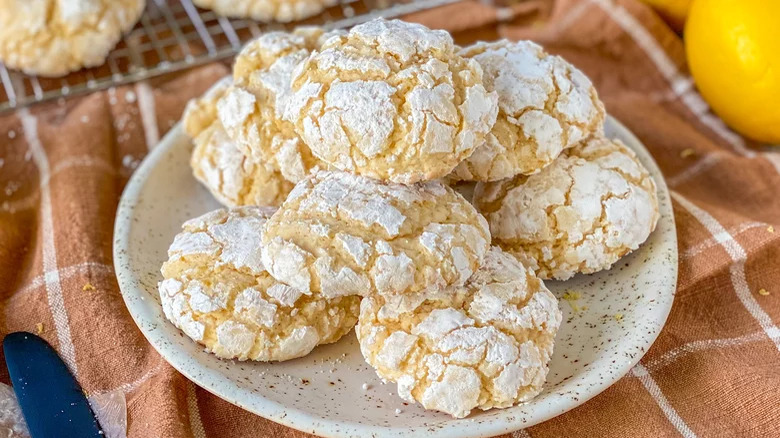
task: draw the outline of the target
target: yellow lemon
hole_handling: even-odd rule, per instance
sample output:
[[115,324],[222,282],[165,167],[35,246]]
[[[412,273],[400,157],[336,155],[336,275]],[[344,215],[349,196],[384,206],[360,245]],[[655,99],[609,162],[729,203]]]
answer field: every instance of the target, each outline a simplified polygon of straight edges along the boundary
[[731,127],[748,137],[767,143],[780,143],[780,0],[695,0],[690,8],[684,36],[689,66],[698,89],[716,113]]

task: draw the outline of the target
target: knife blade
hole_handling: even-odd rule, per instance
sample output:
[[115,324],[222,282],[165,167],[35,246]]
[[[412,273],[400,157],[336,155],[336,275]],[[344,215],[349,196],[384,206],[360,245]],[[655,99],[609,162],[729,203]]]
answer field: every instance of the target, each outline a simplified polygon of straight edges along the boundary
[[68,437],[105,438],[82,389],[56,351],[43,339],[31,333],[25,332],[15,332],[6,336],[3,341],[5,357],[12,384],[32,438]]

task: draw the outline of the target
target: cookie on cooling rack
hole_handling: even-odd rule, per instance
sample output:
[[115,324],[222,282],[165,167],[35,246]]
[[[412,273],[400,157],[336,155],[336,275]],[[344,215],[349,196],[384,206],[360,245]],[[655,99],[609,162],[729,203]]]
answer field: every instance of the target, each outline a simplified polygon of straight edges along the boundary
[[266,206],[278,206],[283,202],[293,185],[284,178],[280,172],[263,162],[254,160],[247,156],[226,133],[217,116],[216,103],[230,87],[231,81],[228,77],[213,86],[204,96],[189,101],[184,113],[183,122],[185,131],[193,140],[195,146],[190,161],[194,176],[207,188],[218,201],[227,206],[251,205]]
[[445,31],[435,31],[418,24],[378,19],[353,27],[348,34],[330,38],[296,69],[292,82],[292,96],[283,116],[294,125],[296,131],[319,159],[342,170],[379,179],[407,184],[446,176],[461,160],[468,157],[491,129],[497,113],[497,96],[484,90],[480,65],[458,55],[451,36]]
[[266,22],[290,22],[304,19],[318,14],[327,8],[337,4],[339,0],[192,0],[200,8],[210,9],[219,15],[240,18],[250,18],[254,20]]
[[267,223],[262,246],[263,263],[274,278],[293,287],[331,297],[343,294],[402,294],[463,284],[479,266],[489,246],[490,237],[485,220],[468,201],[440,182],[431,182],[409,186],[384,182],[343,172],[318,172],[298,183],[280,209]]
[[122,34],[130,30],[138,20],[145,7],[145,0],[83,0],[75,1],[39,0],[0,0],[0,61],[11,68],[21,70],[28,74],[51,77],[61,76],[84,67],[95,67],[103,64],[108,54],[121,38]]
[[294,130],[291,124],[281,119],[282,108],[289,94],[290,79],[293,69],[326,39],[337,32],[326,33],[319,27],[301,27],[292,32],[269,32],[248,43],[236,58],[233,75],[235,85],[228,90],[218,104],[218,113],[223,125],[230,136],[246,154],[278,171],[289,181],[295,183],[302,179],[314,168],[322,165]]
[[461,419],[473,409],[503,408],[531,399],[539,393],[546,378],[554,341],[562,316],[555,297],[533,273],[514,258],[494,246],[487,253],[483,264],[464,286],[429,294],[418,294],[390,297],[375,295],[363,299],[356,331],[362,354],[381,378],[397,383],[399,396],[410,402],[420,402],[424,408],[441,411]]
[[610,268],[619,258],[638,248],[655,228],[659,215],[655,182],[633,152],[618,140],[612,140],[599,136],[591,139],[566,151],[549,166],[537,174],[477,185],[474,198],[475,204],[488,221],[494,242],[534,269],[540,278],[565,280],[577,273],[591,273]]
[[480,42],[462,50],[461,55],[478,62],[483,67],[485,88],[498,94],[499,112],[496,122],[483,145],[475,150],[473,154],[456,168],[453,176],[466,180],[493,181],[521,174],[534,174],[550,164],[563,150],[573,146],[603,128],[605,110],[591,82],[583,73],[560,57],[547,54],[540,46],[530,41],[513,42],[502,40],[488,43]]
[[359,298],[355,296],[327,298],[298,290],[275,281],[264,268],[259,253],[263,225],[276,209],[255,207],[238,207],[233,209],[220,209],[185,222],[168,251],[169,259],[161,266],[164,280],[159,283],[159,291],[165,316],[192,339],[204,345],[209,351],[222,358],[243,360],[280,361],[304,356],[318,345],[335,342],[354,327],[359,310]]

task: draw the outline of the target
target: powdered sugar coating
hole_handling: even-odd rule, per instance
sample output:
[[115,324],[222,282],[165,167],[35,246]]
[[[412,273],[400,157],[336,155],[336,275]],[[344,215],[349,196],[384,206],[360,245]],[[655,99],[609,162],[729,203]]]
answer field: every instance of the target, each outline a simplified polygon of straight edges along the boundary
[[169,260],[162,265],[163,280],[158,284],[164,315],[187,335],[221,358],[245,360],[276,361],[291,359],[308,354],[317,345],[335,342],[352,328],[357,319],[359,298],[355,296],[346,296],[330,299],[295,289],[275,281],[264,268],[259,251],[264,225],[276,209],[257,207],[239,207],[232,209],[219,209],[186,222],[168,250]]
[[249,205],[272,206],[280,205],[293,186],[275,169],[246,155],[226,133],[217,116],[216,102],[230,89],[231,78],[225,78],[210,89],[204,96],[191,100],[186,107],[183,118],[185,132],[192,138],[195,145],[190,163],[195,177],[223,204],[227,206]]
[[456,168],[454,176],[466,180],[493,181],[521,174],[533,174],[547,166],[564,150],[585,139],[595,132],[603,130],[605,111],[591,82],[583,73],[560,57],[547,54],[540,46],[530,41],[513,42],[503,40],[489,43],[480,42],[460,51],[462,55],[478,62],[483,67],[485,88],[498,93],[499,113],[496,122],[483,145],[475,150],[473,154]]
[[86,67],[95,67],[103,64],[108,54],[120,39],[122,34],[134,26],[145,7],[145,0],[0,0],[0,60],[8,67],[22,70],[28,74],[55,77]]
[[536,276],[510,255],[493,246],[488,252],[483,265],[464,286],[426,294],[417,294],[395,297],[372,296],[362,299],[359,322],[356,330],[362,354],[381,378],[397,382],[399,396],[411,402],[419,402],[427,409],[439,410],[460,418],[465,417],[474,408],[485,409],[507,407],[531,399],[540,392],[548,371],[547,365],[552,354],[554,339],[561,322],[561,315],[556,299]]
[[257,21],[269,22],[273,21],[282,22],[290,22],[304,19],[318,14],[327,8],[336,4],[338,0],[192,0],[196,5],[202,8],[211,9],[220,15],[239,18],[250,18]]
[[516,256],[528,266],[532,267],[541,278],[567,279],[577,273],[590,273],[607,269],[621,257],[638,248],[655,228],[659,215],[655,182],[630,149],[618,140],[595,137],[569,150],[540,173],[530,176],[521,176],[493,183],[479,183],[475,193],[475,203],[489,222],[494,243]]
[[295,71],[291,86],[293,94],[285,109],[284,118],[294,124],[296,131],[319,159],[339,169],[379,179],[408,184],[438,178],[447,174],[479,145],[496,120],[497,98],[494,93],[488,93],[482,85],[482,73],[478,63],[460,57],[450,35],[444,31],[433,31],[421,25],[392,20],[377,19],[355,27],[346,35],[331,38],[318,50],[313,52]]
[[229,136],[234,139],[243,152],[257,161],[279,171],[285,179],[294,183],[306,176],[311,170],[322,164],[312,154],[308,147],[295,132],[291,124],[281,119],[281,114],[290,94],[290,78],[295,67],[326,39],[339,32],[326,33],[319,27],[301,27],[292,32],[269,32],[248,43],[237,56],[233,74],[235,85],[228,90],[218,104],[218,115]]
[[480,265],[490,240],[486,222],[466,200],[439,181],[409,186],[383,182],[342,172],[319,172],[298,183],[278,212],[268,222],[263,240],[263,260],[269,271],[278,280],[296,288],[330,297],[345,293],[370,294],[402,294],[463,284]]
[[189,137],[193,139],[218,121],[216,104],[219,99],[224,96],[225,92],[231,86],[232,82],[231,77],[224,77],[215,83],[201,96],[194,98],[187,102],[182,117],[182,124],[184,131]]

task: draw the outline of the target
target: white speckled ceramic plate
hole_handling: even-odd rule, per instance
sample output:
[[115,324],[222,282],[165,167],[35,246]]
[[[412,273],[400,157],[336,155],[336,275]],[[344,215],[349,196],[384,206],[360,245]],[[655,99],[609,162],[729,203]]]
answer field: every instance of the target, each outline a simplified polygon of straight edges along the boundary
[[222,398],[259,415],[294,428],[326,436],[385,437],[419,436],[436,437],[483,437],[509,432],[544,421],[586,402],[623,376],[646,352],[662,328],[672,305],[677,279],[677,243],[670,198],[659,169],[641,143],[613,118],[607,119],[606,134],[621,139],[636,152],[658,182],[661,217],[656,230],[639,250],[619,261],[610,271],[574,278],[564,283],[549,282],[550,289],[560,298],[568,289],[578,291],[582,297],[575,301],[560,300],[565,319],[559,332],[546,388],[534,401],[513,408],[476,412],[461,421],[405,403],[396,394],[394,384],[384,384],[364,362],[352,332],[336,344],[320,347],[307,357],[281,363],[245,363],[216,359],[164,319],[156,286],[161,277],[159,268],[166,259],[166,250],[183,221],[220,206],[192,177],[188,163],[191,146],[180,126],[176,126],[148,156],[127,185],[120,204],[115,225],[114,262],[119,284],[129,311],[148,340],[172,366],[199,385]]

